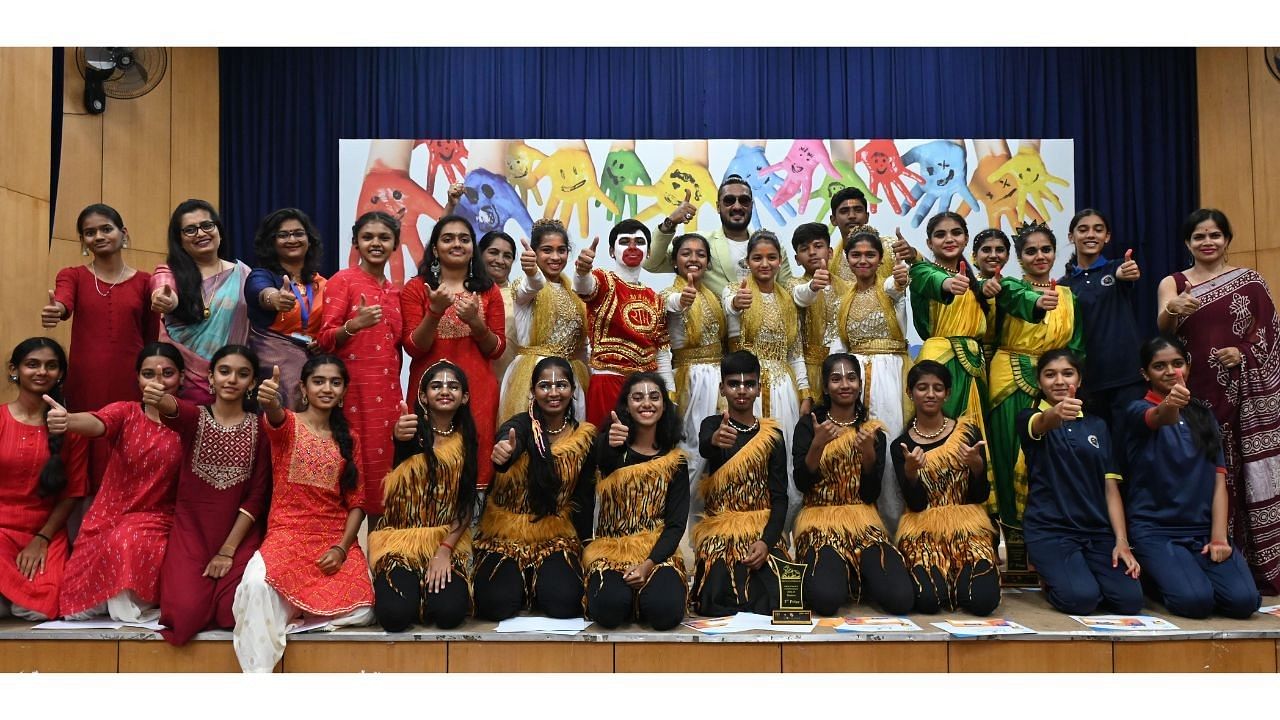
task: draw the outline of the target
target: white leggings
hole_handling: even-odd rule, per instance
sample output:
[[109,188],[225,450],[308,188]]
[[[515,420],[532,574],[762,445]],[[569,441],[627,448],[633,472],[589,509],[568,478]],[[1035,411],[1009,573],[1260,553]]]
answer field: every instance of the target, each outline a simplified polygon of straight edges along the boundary
[[[234,597],[232,609],[235,620],[233,635],[233,648],[244,673],[270,673],[284,654],[287,632],[292,621],[303,617],[303,612],[285,599],[267,583],[265,562],[259,552],[255,552],[247,565]],[[332,618],[324,629],[371,624],[374,618],[372,607],[363,607],[345,615]]]
[[0,618],[7,617],[11,615],[20,619],[35,622],[41,622],[50,619],[41,613],[20,606],[13,603],[3,596],[0,596]]
[[65,616],[67,620],[85,620],[106,615],[117,622],[136,623],[148,623],[159,619],[158,605],[142,601],[132,590],[126,589],[100,604],[83,612]]

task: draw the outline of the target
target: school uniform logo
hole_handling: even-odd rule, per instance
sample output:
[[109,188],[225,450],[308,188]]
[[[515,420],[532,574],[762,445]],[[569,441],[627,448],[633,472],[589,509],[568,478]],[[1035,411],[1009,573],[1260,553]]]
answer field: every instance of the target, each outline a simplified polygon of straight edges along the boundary
[[1100,281],[1101,285],[1105,287],[1111,286],[1115,284],[1116,280],[1115,275],[1109,274],[1102,277]]
[[1092,434],[1087,437],[1088,442],[1096,449],[1100,449],[1100,442],[1097,436]]

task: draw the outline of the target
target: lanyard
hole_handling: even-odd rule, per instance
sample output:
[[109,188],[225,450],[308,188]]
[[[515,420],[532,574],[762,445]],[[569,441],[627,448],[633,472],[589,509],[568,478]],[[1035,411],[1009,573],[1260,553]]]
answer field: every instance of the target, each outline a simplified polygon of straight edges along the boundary
[[297,288],[297,283],[289,282],[289,288],[298,301],[301,319],[301,331],[306,333],[313,303],[313,289],[312,285],[308,285],[304,286],[304,293],[300,295]]

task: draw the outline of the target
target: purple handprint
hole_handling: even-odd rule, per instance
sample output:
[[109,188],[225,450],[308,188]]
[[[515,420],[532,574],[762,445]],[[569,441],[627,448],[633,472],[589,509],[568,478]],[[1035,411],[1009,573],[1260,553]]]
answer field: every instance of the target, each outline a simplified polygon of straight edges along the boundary
[[918,163],[924,176],[912,189],[903,211],[910,211],[914,205],[916,211],[911,219],[912,227],[918,227],[927,215],[936,207],[938,213],[949,210],[952,201],[957,195],[971,207],[979,205],[968,187],[966,152],[963,144],[947,140],[936,140],[910,149],[902,158],[904,166]]
[[[782,179],[773,172],[763,172],[770,164],[765,155],[763,145],[752,145],[744,143],[739,145],[737,152],[727,167],[724,177],[737,175],[744,179],[751,188],[754,201],[757,205],[770,213],[778,225],[785,225],[786,221],[772,201],[782,183]],[[797,213],[788,201],[780,207],[789,217],[794,217]],[[756,229],[761,229],[759,215],[752,213],[751,226]]]
[[769,166],[759,171],[760,176],[782,170],[788,171],[788,175],[774,197],[772,203],[775,208],[799,193],[799,210],[802,214],[807,207],[812,188],[814,170],[820,163],[831,177],[839,177],[840,173],[835,167],[822,140],[807,139],[794,141],[783,161]]
[[515,219],[527,237],[532,231],[531,216],[516,191],[503,176],[484,169],[475,169],[468,174],[464,182],[464,192],[458,203],[456,213],[470,220],[478,237],[492,230],[502,230],[508,221]]

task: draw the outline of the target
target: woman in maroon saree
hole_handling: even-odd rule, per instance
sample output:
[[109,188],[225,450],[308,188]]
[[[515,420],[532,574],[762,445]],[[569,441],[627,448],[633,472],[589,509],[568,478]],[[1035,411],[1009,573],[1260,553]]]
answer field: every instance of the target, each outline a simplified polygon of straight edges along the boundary
[[1265,595],[1280,594],[1280,434],[1280,320],[1266,281],[1254,270],[1229,266],[1225,255],[1233,235],[1227,217],[1216,209],[1200,209],[1191,214],[1183,226],[1182,237],[1195,262],[1192,268],[1164,278],[1159,285],[1159,330],[1178,336],[1192,354],[1189,387],[1193,396],[1207,403],[1221,427],[1227,475],[1232,540],[1243,549],[1258,588]]

